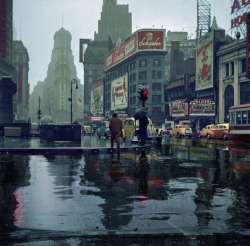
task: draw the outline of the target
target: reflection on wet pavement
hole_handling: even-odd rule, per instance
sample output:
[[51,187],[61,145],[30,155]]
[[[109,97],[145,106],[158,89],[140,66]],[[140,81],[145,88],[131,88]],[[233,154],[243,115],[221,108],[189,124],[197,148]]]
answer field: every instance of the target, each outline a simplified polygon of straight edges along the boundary
[[0,156],[0,194],[1,198],[0,207],[0,232],[11,232],[12,238],[18,235],[16,229],[29,230],[75,233],[81,233],[85,235],[132,235],[136,234],[140,235],[177,234],[188,236],[195,235],[210,235],[216,233],[234,233],[249,234],[250,221],[249,216],[250,211],[249,198],[249,183],[250,169],[246,168],[249,153],[248,149],[244,150],[230,147],[211,148],[187,142],[178,142],[156,148],[147,149],[145,153],[139,152],[123,152],[118,160],[115,156],[105,154],[91,155],[30,155]]

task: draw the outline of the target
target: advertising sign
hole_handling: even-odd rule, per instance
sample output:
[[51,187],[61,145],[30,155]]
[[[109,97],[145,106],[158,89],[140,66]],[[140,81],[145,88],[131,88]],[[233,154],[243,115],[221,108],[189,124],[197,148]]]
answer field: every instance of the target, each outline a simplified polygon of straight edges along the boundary
[[213,32],[212,32],[207,35],[203,37],[198,41],[196,51],[196,82],[195,86],[197,91],[205,89],[212,88],[213,86],[213,66],[214,58],[213,45],[214,47],[213,36],[214,38]]
[[125,42],[118,47],[109,54],[106,56],[105,63],[105,70],[106,70],[118,63],[129,57],[137,52],[144,50],[160,50],[165,51],[165,30],[148,29],[144,29],[138,31],[134,34]]
[[134,35],[128,40],[113,51],[106,57],[105,68],[106,69],[107,69],[133,54],[136,50],[136,35]]
[[114,111],[122,109],[126,109],[128,106],[128,90],[127,92],[128,84],[128,78],[127,74],[125,75],[120,77],[112,81],[111,82],[111,111]]
[[241,25],[241,24],[246,22],[247,18],[247,9],[249,9],[250,5],[250,0],[234,0],[232,1],[231,10],[231,28],[237,27],[237,26]]
[[163,31],[159,31],[147,30],[149,31],[144,31],[138,32],[138,50],[158,49],[162,49],[161,50],[164,48],[164,44]]
[[215,103],[209,99],[195,99],[195,100],[190,102],[189,110],[190,116],[215,116]]
[[99,80],[94,83],[93,83],[91,91],[91,112],[93,115],[100,114],[102,115],[103,113],[103,81],[101,80]]
[[185,117],[185,105],[183,101],[181,100],[178,100],[174,101],[169,105],[170,109],[170,116],[175,117]]

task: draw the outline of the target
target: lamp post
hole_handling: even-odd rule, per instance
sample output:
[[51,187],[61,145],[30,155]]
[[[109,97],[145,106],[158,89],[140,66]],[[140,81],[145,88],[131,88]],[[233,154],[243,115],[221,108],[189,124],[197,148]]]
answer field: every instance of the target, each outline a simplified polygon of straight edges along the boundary
[[71,125],[72,123],[73,114],[72,110],[72,95],[73,88],[72,90],[73,84],[76,84],[76,89],[78,89],[78,83],[76,79],[72,79],[71,82],[71,97],[67,99],[69,100],[67,101],[70,101],[71,102],[71,106],[70,110],[71,116],[70,114],[71,118]]
[[39,107],[38,112],[37,112],[39,124],[39,128],[40,130],[41,121],[41,117],[42,111],[41,113],[40,104],[41,102],[40,95],[38,101]]

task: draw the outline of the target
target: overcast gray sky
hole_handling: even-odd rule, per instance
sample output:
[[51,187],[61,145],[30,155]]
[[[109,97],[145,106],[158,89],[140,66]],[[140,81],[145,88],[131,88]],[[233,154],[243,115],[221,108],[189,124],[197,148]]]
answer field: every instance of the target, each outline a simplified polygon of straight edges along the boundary
[[[55,32],[59,30],[62,26],[68,30],[72,36],[72,48],[74,57],[74,61],[77,69],[77,76],[83,84],[83,68],[81,63],[79,63],[79,38],[94,38],[94,32],[98,32],[98,20],[100,20],[103,0],[13,0],[14,6],[14,21],[16,40],[22,40],[24,45],[28,50],[30,61],[29,82],[31,86],[31,93],[38,80],[42,81],[46,78],[48,65],[51,59],[51,54],[53,47],[53,39]],[[195,33],[197,22],[197,0],[117,0],[117,4],[129,4],[129,10],[132,14],[132,31],[143,28],[161,28],[162,26],[168,31],[187,31],[189,36],[195,37]],[[218,26],[229,32],[231,16],[231,0],[206,0],[211,3],[212,17],[216,16]]]

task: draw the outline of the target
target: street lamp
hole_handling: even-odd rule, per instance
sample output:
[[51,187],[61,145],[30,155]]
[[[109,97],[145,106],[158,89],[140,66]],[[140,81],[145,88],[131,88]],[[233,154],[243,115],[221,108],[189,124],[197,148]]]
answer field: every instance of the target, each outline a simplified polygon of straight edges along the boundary
[[38,101],[39,107],[38,112],[37,112],[39,124],[39,128],[40,128],[41,122],[41,117],[42,111],[41,113],[40,104],[41,102],[40,95]]
[[71,104],[71,112],[70,110],[71,114],[71,125],[72,123],[73,114],[72,116],[73,113],[72,112],[72,90],[73,92],[72,88],[73,84],[76,84],[76,89],[78,89],[78,83],[76,79],[72,79],[71,82],[71,97],[69,98],[68,99],[69,102],[70,100]]

